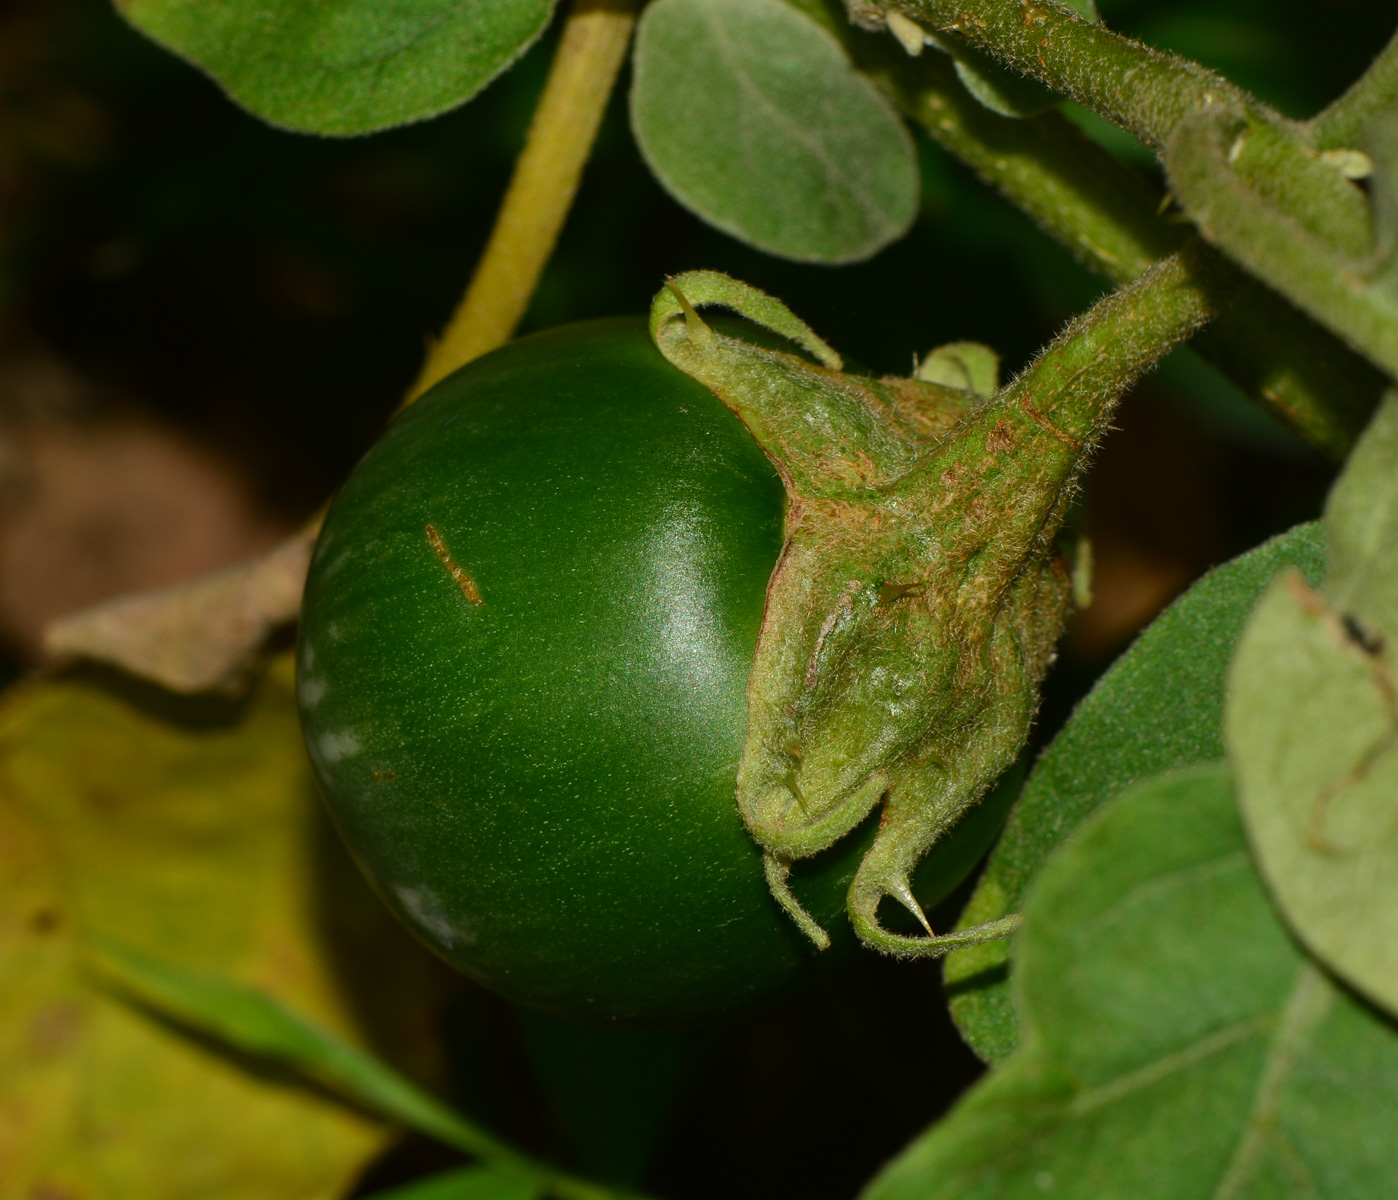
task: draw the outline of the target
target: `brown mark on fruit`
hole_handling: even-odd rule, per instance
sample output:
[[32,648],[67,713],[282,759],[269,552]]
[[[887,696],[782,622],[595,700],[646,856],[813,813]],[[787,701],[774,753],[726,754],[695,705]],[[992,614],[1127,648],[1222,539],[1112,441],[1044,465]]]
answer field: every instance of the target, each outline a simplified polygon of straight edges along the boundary
[[483,599],[476,585],[469,575],[453,559],[447,550],[437,530],[430,523],[425,526],[426,537],[433,550],[440,559],[468,602],[477,607],[485,605]]

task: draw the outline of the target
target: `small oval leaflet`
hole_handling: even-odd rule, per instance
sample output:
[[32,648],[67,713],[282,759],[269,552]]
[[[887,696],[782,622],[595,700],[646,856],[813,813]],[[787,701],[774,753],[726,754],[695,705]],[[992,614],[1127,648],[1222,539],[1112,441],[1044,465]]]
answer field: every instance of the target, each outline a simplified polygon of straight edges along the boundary
[[118,0],[118,11],[140,31],[208,73],[231,98],[270,123],[296,131],[341,136],[356,135],[435,116],[470,99],[523,53],[544,29],[553,8],[552,0],[336,0],[309,5],[292,0]]
[[866,259],[904,234],[917,214],[919,179],[913,142],[899,117],[870,82],[855,72],[839,43],[813,20],[778,0],[657,0],[644,13],[637,34],[630,120],[643,156],[660,182],[683,205],[719,229],[768,253],[800,261],[844,263]]

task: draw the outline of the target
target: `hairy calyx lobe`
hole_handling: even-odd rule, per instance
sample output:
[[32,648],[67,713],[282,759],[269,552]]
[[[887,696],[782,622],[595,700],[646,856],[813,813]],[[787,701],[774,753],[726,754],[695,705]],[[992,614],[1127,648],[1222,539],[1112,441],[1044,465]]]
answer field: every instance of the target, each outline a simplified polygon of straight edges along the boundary
[[[882,826],[851,887],[847,909],[863,940],[890,953],[937,953],[948,947],[942,939],[902,937],[882,928],[876,910],[885,894],[898,899],[926,923],[908,885],[914,865],[1013,760],[1028,733],[1039,691],[1070,604],[1069,574],[1052,549],[1074,474],[1124,384],[1110,374],[1095,388],[1099,355],[1061,364],[1066,373],[1037,405],[1025,380],[991,397],[914,379],[871,379],[841,373],[839,357],[774,299],[714,272],[694,272],[677,278],[656,298],[651,333],[666,358],[711,389],[743,420],[779,471],[788,489],[785,546],[771,580],[748,691],[748,731],[736,787],[742,818],[768,855],[768,878],[778,899],[815,940],[824,936],[784,887],[786,865],[834,844],[883,801]],[[703,304],[721,304],[788,337],[818,361],[761,346],[709,327],[694,310]],[[1092,396],[1074,395],[1079,381]]]

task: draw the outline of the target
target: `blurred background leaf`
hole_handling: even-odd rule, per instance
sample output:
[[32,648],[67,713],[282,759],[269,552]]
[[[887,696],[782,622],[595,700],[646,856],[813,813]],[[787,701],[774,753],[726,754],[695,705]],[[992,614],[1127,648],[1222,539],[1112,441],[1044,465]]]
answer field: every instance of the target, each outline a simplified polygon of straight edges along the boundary
[[117,0],[117,8],[131,23],[165,47],[207,71],[233,99],[272,124],[298,131],[342,136],[359,134],[435,116],[470,99],[527,48],[547,23],[553,0],[338,0],[310,5],[291,0],[239,0],[192,3],[187,0]]
[[500,1174],[484,1167],[467,1167],[439,1173],[388,1191],[376,1193],[370,1200],[534,1200],[540,1194],[538,1189],[527,1182]]
[[[0,973],[0,1178],[5,1195],[245,1198],[338,1197],[394,1136],[391,1130],[273,1072],[258,1070],[107,996],[83,969],[79,949],[83,937],[100,930],[263,987],[422,1076],[432,1077],[435,1056],[429,1017],[440,995],[437,968],[369,894],[323,818],[302,748],[287,658],[282,658],[245,707],[175,703],[166,698],[75,678],[22,686],[8,695],[0,712],[0,818],[4,823],[3,969]],[[393,990],[376,986],[387,973],[399,983]]]

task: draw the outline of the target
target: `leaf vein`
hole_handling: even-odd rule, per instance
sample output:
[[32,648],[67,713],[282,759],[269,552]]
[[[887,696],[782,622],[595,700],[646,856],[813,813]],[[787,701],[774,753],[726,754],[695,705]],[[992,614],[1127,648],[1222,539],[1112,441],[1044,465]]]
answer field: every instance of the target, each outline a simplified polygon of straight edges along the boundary
[[843,190],[858,205],[875,229],[886,223],[886,217],[878,200],[867,187],[860,186],[858,178],[845,171],[842,165],[833,159],[820,140],[786,115],[766,94],[752,77],[717,14],[710,9],[704,9],[704,16],[722,58],[738,85],[791,140],[806,149],[823,169],[827,184],[833,190]]
[[1069,1105],[1070,1116],[1076,1118],[1156,1083],[1213,1055],[1267,1031],[1273,1023],[1273,1017],[1261,1016],[1237,1023],[1217,1031],[1183,1048],[1095,1088],[1079,1093]]
[[1258,1082],[1253,1107],[1244,1126],[1232,1159],[1214,1194],[1214,1200],[1233,1200],[1242,1194],[1262,1158],[1268,1139],[1276,1133],[1276,1122],[1283,1095],[1291,1075],[1313,1032],[1329,1011],[1334,993],[1325,977],[1312,963],[1306,962],[1301,968],[1279,1021]]

